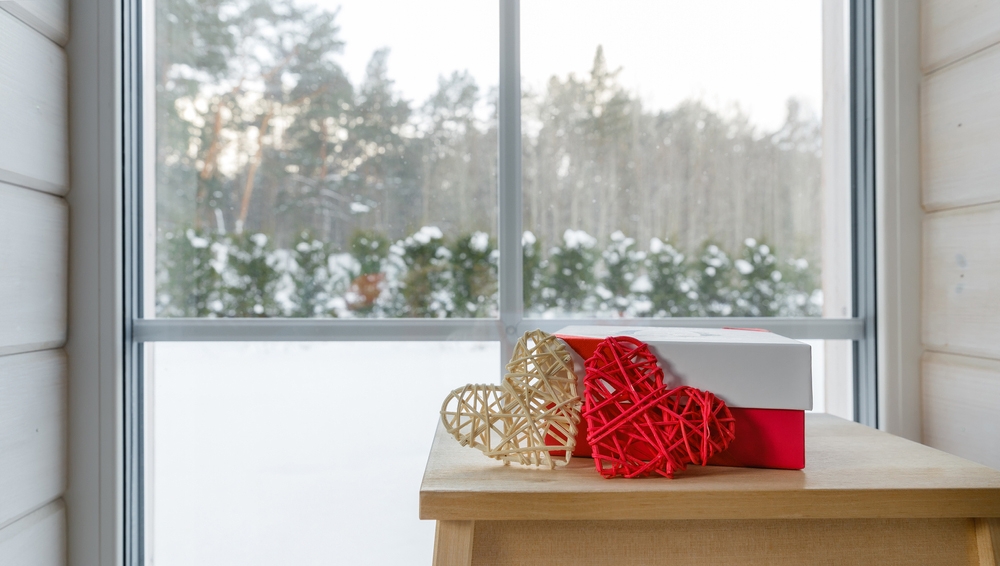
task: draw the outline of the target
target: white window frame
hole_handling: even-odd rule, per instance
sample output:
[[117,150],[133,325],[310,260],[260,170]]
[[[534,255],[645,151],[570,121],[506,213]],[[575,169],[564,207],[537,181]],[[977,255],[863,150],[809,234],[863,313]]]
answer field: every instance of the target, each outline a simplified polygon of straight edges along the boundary
[[[141,231],[136,193],[140,181],[136,158],[141,153],[135,75],[139,56],[139,0],[71,0],[70,83],[72,189],[68,197],[71,213],[70,386],[70,485],[67,495],[70,565],[96,566],[141,564],[141,493],[141,429],[140,344],[147,341],[374,340],[499,340],[506,356],[514,339],[528,329],[555,330],[571,321],[524,319],[521,284],[519,0],[500,0],[501,26],[499,183],[500,315],[499,319],[456,319],[328,320],[286,319],[244,320],[141,319],[132,315],[141,305],[132,234]],[[919,292],[920,224],[917,158],[918,6],[905,0],[853,0],[872,7],[875,35],[867,38],[875,93],[866,113],[876,135],[868,140],[870,192],[867,206],[863,284],[871,292],[854,295],[864,303],[853,319],[753,318],[589,319],[595,323],[613,325],[704,326],[755,326],[803,339],[851,339],[867,350],[857,391],[867,391],[867,405],[857,412],[862,422],[914,438],[919,436]]]

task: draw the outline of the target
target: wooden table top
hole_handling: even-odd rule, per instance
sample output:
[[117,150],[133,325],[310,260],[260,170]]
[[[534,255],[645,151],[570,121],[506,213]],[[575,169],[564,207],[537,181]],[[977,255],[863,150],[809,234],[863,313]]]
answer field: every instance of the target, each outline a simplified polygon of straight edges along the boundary
[[471,448],[462,447],[439,424],[420,489],[420,518],[440,520],[481,520],[640,519],[644,520],[703,519],[1000,517],[1000,471],[879,431],[829,415],[806,414],[806,467],[803,471],[690,466],[674,478],[602,479],[590,458],[574,458],[568,466],[552,470],[500,463]]

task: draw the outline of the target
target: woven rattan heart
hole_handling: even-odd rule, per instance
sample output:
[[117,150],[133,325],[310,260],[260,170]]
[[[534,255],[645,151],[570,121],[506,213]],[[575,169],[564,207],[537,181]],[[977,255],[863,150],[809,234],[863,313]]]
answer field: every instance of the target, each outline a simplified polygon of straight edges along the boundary
[[569,462],[576,440],[580,401],[577,392],[577,381],[571,356],[563,342],[552,335],[539,331],[525,333],[516,346],[501,385],[467,385],[451,392],[442,404],[441,417],[446,428],[462,445],[477,448],[488,456],[507,463],[514,462],[552,468]]
[[623,476],[629,478],[658,474],[669,478],[690,463],[704,465],[710,457],[726,448],[735,436],[735,422],[727,406],[713,394],[683,385],[672,389],[664,381],[664,372],[645,343],[630,337],[610,337],[600,343],[595,352],[586,362],[583,415],[588,427],[587,438],[592,447],[596,469],[605,477]]

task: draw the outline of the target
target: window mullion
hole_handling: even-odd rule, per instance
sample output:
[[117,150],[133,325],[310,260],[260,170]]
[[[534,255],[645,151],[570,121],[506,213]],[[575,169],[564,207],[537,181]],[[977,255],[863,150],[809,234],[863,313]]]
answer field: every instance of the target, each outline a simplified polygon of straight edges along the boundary
[[521,157],[521,109],[519,11],[519,0],[500,0],[500,67],[498,113],[498,186],[499,200],[498,204],[499,294],[499,311],[505,338],[502,342],[501,364],[508,359],[517,338],[517,326],[523,317],[523,262],[521,246],[522,226]]

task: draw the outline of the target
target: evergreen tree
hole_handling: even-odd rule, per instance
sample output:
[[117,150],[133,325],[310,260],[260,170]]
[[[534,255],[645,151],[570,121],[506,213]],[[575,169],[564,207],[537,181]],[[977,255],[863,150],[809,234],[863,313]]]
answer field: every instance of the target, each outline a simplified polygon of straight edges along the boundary
[[223,314],[229,317],[269,317],[281,315],[275,294],[280,277],[267,236],[259,233],[251,234],[243,233],[231,237],[226,247],[228,252],[224,277]]
[[[421,220],[414,213],[419,210],[419,149],[413,146],[413,115],[409,102],[401,98],[389,76],[388,63],[389,49],[381,49],[374,52],[367,65],[365,79],[359,87],[354,107],[340,127],[337,133],[346,140],[334,147],[343,166],[339,174],[342,181],[338,190],[347,206],[346,218],[337,223],[352,231],[360,229],[378,232],[392,238],[399,238],[405,235],[399,228],[409,225],[420,225]],[[337,237],[345,238],[348,232]]]
[[185,232],[177,234],[168,232],[160,243],[157,292],[157,317],[207,317],[217,315],[220,308],[220,290],[221,278],[215,263],[215,253],[213,249],[211,235],[188,228]]
[[314,238],[307,232],[302,232],[292,251],[294,267],[289,274],[294,287],[290,298],[294,306],[290,316],[295,317],[321,317],[330,316],[329,302],[332,297],[332,288],[334,284],[329,265],[330,255],[329,247],[323,242]]
[[652,238],[649,245],[649,251],[646,257],[645,266],[649,282],[648,298],[651,303],[651,315],[658,317],[674,317],[697,316],[703,311],[699,306],[699,296],[694,283],[688,274],[688,266],[685,260],[685,255],[668,243],[657,238]]
[[470,236],[464,236],[457,238],[451,248],[451,284],[453,309],[448,316],[464,318],[495,316],[497,312],[497,267],[498,254],[493,242],[485,232],[476,232]]
[[733,265],[729,255],[715,243],[707,242],[703,247],[695,264],[696,274],[696,289],[699,301],[698,316],[728,316],[732,314],[736,295],[733,285]]
[[815,317],[822,316],[822,290],[819,286],[819,273],[814,264],[803,258],[785,260],[780,270],[781,278],[778,286],[781,291],[780,306],[778,316],[806,316]]
[[604,271],[599,292],[603,291],[602,299],[604,299],[603,308],[616,311],[620,316],[624,316],[625,312],[634,302],[635,298],[631,287],[635,283],[639,268],[645,258],[645,253],[636,250],[635,240],[625,236],[621,230],[611,233],[609,245],[602,252]]
[[563,245],[551,249],[549,261],[551,266],[548,280],[543,292],[543,298],[548,308],[556,308],[564,312],[578,312],[594,306],[589,304],[594,292],[596,255],[596,239],[583,231],[567,229],[563,236]]
[[373,314],[378,304],[378,300],[385,290],[386,264],[390,248],[389,240],[384,235],[369,231],[356,231],[351,240],[350,252],[357,265],[356,269],[352,274],[352,280],[349,291],[348,304],[349,308],[359,314],[365,316]]
[[769,245],[748,237],[739,258],[733,263],[739,275],[735,301],[732,312],[733,316],[777,316],[781,307],[782,299],[782,276],[777,259]]
[[542,305],[542,293],[545,281],[545,274],[548,264],[541,256],[541,245],[531,231],[525,231],[522,236],[522,266],[524,311],[529,312]]
[[447,293],[450,276],[448,269],[451,253],[444,245],[442,232],[437,227],[425,226],[401,243],[406,270],[400,290],[406,307],[406,317],[444,317],[453,308],[451,298]]

